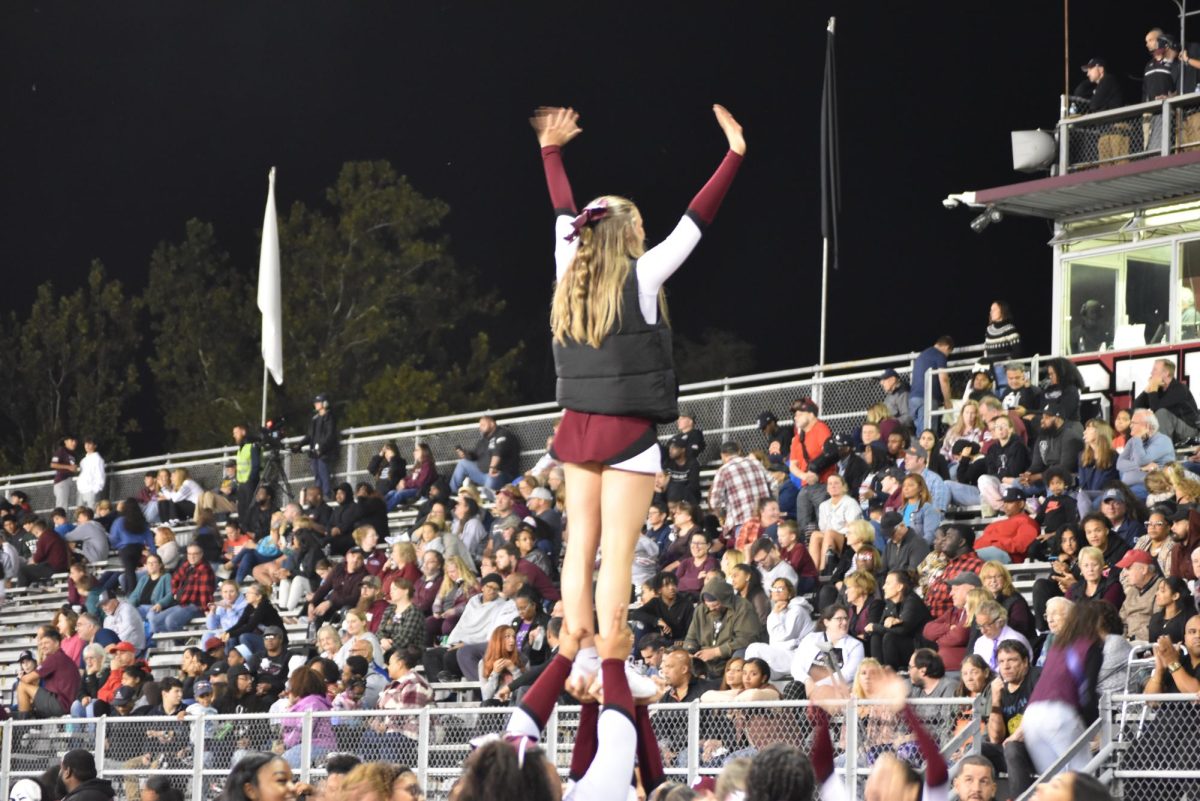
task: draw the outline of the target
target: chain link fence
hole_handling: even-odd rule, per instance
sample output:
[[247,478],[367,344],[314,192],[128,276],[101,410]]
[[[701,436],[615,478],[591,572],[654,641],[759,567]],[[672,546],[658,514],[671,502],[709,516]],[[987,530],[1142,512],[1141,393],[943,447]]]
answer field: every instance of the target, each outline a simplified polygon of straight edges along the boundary
[[[1059,124],[1060,150],[1060,170],[1065,164],[1065,173],[1127,163],[1133,160],[1187,151],[1200,146],[1200,100],[1194,92],[1184,95],[1090,115],[1066,117]],[[1066,152],[1061,151],[1065,140]]]
[[1200,701],[1193,695],[1164,695],[1115,696],[1113,701],[1124,705],[1126,712],[1117,733],[1117,738],[1127,746],[1114,752],[1117,756],[1112,776],[1120,782],[1123,798],[1129,801],[1161,801],[1165,799],[1200,799],[1200,710]]
[[[334,753],[351,753],[366,761],[388,761],[412,767],[431,800],[446,798],[478,736],[504,731],[513,709],[501,707],[430,707],[421,710],[220,716],[66,718],[41,721],[6,721],[0,725],[3,764],[0,768],[0,797],[7,797],[13,782],[38,776],[74,747],[93,752],[100,777],[112,782],[118,801],[136,801],[149,775],[167,776],[189,801],[215,799],[231,769],[245,754],[260,752],[280,753],[292,764],[298,779],[315,783],[325,777],[325,758]],[[649,712],[668,778],[690,784],[701,776],[718,774],[727,762],[779,742],[807,751],[814,731],[807,702],[782,701],[769,703],[682,704],[654,705]],[[920,767],[909,745],[912,735],[893,714],[869,702],[852,700],[830,722],[838,769],[858,788],[873,761],[885,748]],[[559,706],[543,732],[543,749],[562,777],[567,776],[580,722],[580,707]],[[969,699],[930,699],[915,702],[930,731],[950,758],[957,747],[954,723],[970,705]]]

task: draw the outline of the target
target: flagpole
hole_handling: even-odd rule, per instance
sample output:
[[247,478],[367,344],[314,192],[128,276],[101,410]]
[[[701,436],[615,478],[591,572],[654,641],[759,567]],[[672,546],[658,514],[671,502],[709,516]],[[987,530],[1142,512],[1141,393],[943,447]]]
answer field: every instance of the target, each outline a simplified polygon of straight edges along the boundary
[[828,269],[829,255],[829,237],[823,237],[822,278],[821,303],[819,348],[819,365],[824,366],[826,357],[826,336],[827,302]]
[[269,370],[264,361],[263,372],[262,402],[261,409],[261,420],[260,425],[265,425],[267,418],[267,401]]
[[[821,301],[818,368],[816,378],[823,378],[823,368],[826,362],[827,318],[828,276],[830,241],[828,221],[824,217],[827,213],[831,217],[836,213],[837,197],[837,188],[834,178],[837,169],[825,161],[828,157],[827,148],[834,152],[835,144],[832,140],[836,135],[836,124],[833,120],[832,103],[836,102],[836,98],[825,96],[831,93],[832,70],[831,55],[827,51],[825,86],[823,90],[822,117],[823,129],[822,135],[823,153],[822,175],[823,187],[828,181],[828,192],[832,202],[832,208],[826,209],[825,204],[830,201],[823,194],[823,220]],[[819,405],[823,402],[822,384],[814,386],[813,396]],[[827,26],[827,32],[831,38],[835,32],[836,17],[830,17]],[[832,167],[836,171],[831,175],[826,174]],[[827,49],[833,46],[827,43]]]

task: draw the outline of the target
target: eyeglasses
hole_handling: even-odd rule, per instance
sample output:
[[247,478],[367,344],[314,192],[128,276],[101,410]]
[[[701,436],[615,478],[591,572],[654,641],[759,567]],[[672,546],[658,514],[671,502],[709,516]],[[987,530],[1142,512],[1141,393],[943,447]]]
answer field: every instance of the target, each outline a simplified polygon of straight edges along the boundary
[[848,617],[843,615],[838,615],[830,618],[830,622],[837,622],[848,623]]
[[784,592],[788,588],[781,586],[774,586],[770,588],[772,592]]

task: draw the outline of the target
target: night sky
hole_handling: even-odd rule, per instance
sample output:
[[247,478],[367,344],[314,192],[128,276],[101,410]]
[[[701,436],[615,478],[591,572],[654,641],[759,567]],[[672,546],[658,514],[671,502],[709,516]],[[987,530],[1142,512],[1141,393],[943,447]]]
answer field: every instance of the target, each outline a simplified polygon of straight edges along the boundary
[[[188,217],[212,221],[223,245],[249,274],[256,269],[267,170],[276,165],[280,210],[300,199],[314,205],[346,160],[388,159],[424,193],[447,200],[453,253],[508,298],[510,313],[500,341],[526,340],[532,360],[546,360],[546,314],[552,274],[550,210],[528,112],[539,104],[574,105],[585,133],[567,148],[566,163],[579,201],[604,193],[628,194],[642,206],[651,243],[667,234],[725,150],[709,106],[725,103],[746,127],[748,159],[708,237],[668,286],[676,329],[693,337],[711,326],[732,331],[757,346],[757,370],[813,364],[817,355],[821,247],[817,182],[819,117],[826,18],[837,14],[843,181],[841,270],[831,277],[829,358],[839,360],[921,349],[942,332],[968,343],[981,341],[987,308],[994,296],[1010,300],[1024,334],[1039,350],[1048,347],[1051,263],[1046,222],[1008,219],[977,236],[967,227],[972,213],[942,209],[946,194],[1023,180],[1010,169],[1009,130],[1054,125],[1063,81],[1063,7],[1052,0],[1001,3],[723,2],[178,2],[40,3],[6,0],[0,13],[3,94],[0,252],[7,281],[0,305],[20,309],[47,278],[70,290],[82,282],[93,257],[140,292],[156,242],[181,239]],[[1176,6],[1166,0],[1092,2],[1071,4],[1071,83],[1089,56],[1105,56],[1131,99],[1139,93],[1144,31],[1156,24],[1178,32]],[[550,388],[537,388],[527,400],[548,400]]]

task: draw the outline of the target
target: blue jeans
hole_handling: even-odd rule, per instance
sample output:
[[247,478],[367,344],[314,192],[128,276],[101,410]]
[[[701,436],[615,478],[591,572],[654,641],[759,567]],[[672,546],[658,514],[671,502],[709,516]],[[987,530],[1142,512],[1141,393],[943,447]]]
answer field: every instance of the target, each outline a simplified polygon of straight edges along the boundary
[[[300,743],[284,751],[283,757],[294,770],[300,769],[301,750],[302,746]],[[323,760],[330,749],[315,745],[311,747],[310,758],[312,764],[316,764]]]
[[323,459],[317,458],[312,460],[313,475],[315,483],[321,488],[324,497],[329,498],[333,498],[330,465]]
[[947,481],[946,486],[949,491],[952,503],[961,506],[972,506],[980,504],[981,497],[980,492],[977,486],[962,483],[955,481]]
[[419,496],[420,490],[413,488],[391,490],[385,497],[386,506],[389,511],[393,511],[398,505],[409,502]]
[[252,653],[265,650],[264,641],[262,635],[257,633],[248,632],[229,639],[226,644],[226,650],[227,652],[239,645],[246,645]]
[[496,490],[511,481],[511,477],[501,473],[495,476],[491,476],[485,471],[480,469],[475,462],[467,459],[461,459],[456,465],[450,480],[450,486],[452,493],[457,493],[465,478],[470,478],[475,484]]
[[151,613],[149,620],[151,631],[155,633],[163,631],[179,631],[193,618],[201,615],[202,610],[195,606],[187,605],[185,606],[175,606],[156,613]]
[[924,414],[924,397],[915,393],[909,395],[909,408],[913,418],[918,436],[922,430],[930,427],[929,423]]
[[251,571],[257,566],[274,560],[278,556],[264,556],[254,549],[245,548],[233,557],[231,565],[234,571],[235,579],[239,584],[246,578],[251,575]]
[[976,550],[976,555],[985,562],[992,561],[1000,562],[1003,564],[1011,564],[1011,558],[1009,554],[998,547],[991,546]]

